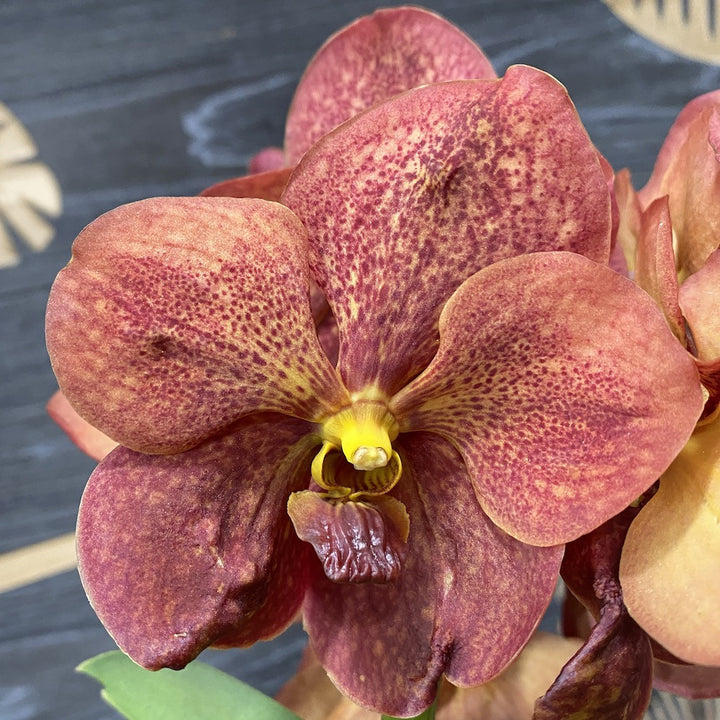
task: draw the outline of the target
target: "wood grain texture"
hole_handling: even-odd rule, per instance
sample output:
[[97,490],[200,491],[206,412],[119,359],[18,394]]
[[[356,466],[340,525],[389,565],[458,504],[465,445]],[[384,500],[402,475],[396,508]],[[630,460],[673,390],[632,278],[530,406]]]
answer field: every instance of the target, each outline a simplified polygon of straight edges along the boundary
[[[38,148],[38,158],[54,171],[63,192],[64,214],[54,222],[57,236],[45,251],[36,254],[20,244],[21,264],[0,272],[0,553],[71,532],[82,488],[93,466],[47,418],[44,405],[55,388],[43,341],[44,305],[53,276],[68,259],[71,241],[88,221],[118,204],[148,196],[194,194],[207,185],[243,172],[248,158],[261,147],[282,142],[284,118],[295,84],[309,58],[331,32],[378,5],[368,0],[215,0],[211,4],[177,0],[11,0],[0,3],[0,98],[29,131]],[[649,176],[656,152],[676,113],[693,96],[720,87],[720,69],[680,58],[651,44],[620,23],[601,1],[570,3],[560,0],[433,0],[427,4],[453,21],[480,43],[500,74],[512,63],[529,63],[549,71],[567,85],[595,142],[615,167],[629,166],[639,185]],[[113,646],[86,601],[75,572],[69,572],[0,595],[0,720],[95,720],[118,717],[101,702],[96,684],[72,671],[84,658]],[[209,654],[211,661],[268,691],[274,691],[293,670],[304,637],[298,627],[278,641],[249,650]]]

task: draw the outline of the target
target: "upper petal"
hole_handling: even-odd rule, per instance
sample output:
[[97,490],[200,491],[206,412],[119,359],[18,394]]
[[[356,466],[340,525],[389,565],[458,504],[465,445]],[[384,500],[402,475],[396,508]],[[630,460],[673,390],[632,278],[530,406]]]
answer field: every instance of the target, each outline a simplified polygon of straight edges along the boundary
[[639,194],[644,208],[655,198],[669,194],[670,212],[677,241],[678,268],[681,280],[698,270],[710,253],[717,248],[720,233],[720,95],[720,90],[702,95],[690,102],[677,117],[662,146],[649,181]]
[[720,623],[717,616],[720,603],[720,574],[717,567],[720,554],[720,421],[716,418],[699,426],[686,446],[661,479],[659,490],[641,511],[630,527],[621,558],[620,577],[626,604],[632,615],[647,632],[673,654],[684,661],[704,665],[720,665]]
[[410,518],[407,558],[397,580],[383,585],[340,585],[330,582],[319,568],[303,608],[305,624],[321,662],[340,689],[358,703],[392,715],[416,715],[432,702],[438,680],[443,671],[451,682],[462,686],[477,685],[497,675],[518,653],[530,637],[553,594],[563,547],[535,548],[516,541],[491,523],[478,505],[461,459],[447,442],[431,435],[402,436],[396,443],[403,460],[404,476],[392,492],[406,507]]
[[568,249],[601,261],[608,260],[611,226],[610,195],[600,161],[564,88],[555,79],[531,67],[515,66],[500,80],[457,81],[418,88],[363,113],[323,138],[305,156],[289,181],[282,200],[299,215],[309,230],[311,268],[337,319],[340,337],[339,370],[352,391],[376,384],[390,395],[427,365],[437,347],[437,321],[442,305],[462,281],[477,270],[501,258],[539,250]]
[[290,492],[308,486],[311,444],[306,423],[273,415],[246,419],[237,432],[209,441],[187,452],[170,456],[144,455],[122,448],[113,451],[94,471],[83,496],[78,519],[78,555],[80,576],[94,610],[122,650],[146,668],[181,667],[214,642],[247,644],[276,635],[291,622],[300,605],[305,588],[308,553],[305,545],[296,538],[284,508]]
[[689,325],[699,358],[706,361],[712,361],[720,358],[720,250],[716,250],[709,257],[701,269],[686,280],[680,288],[680,304]]
[[278,168],[222,181],[202,190],[200,196],[213,197],[256,198],[274,201],[279,201],[291,172],[292,168]]
[[286,125],[285,151],[288,164],[295,164],[315,141],[341,123],[365,109],[400,92],[425,84],[447,80],[496,77],[491,64],[477,45],[459,29],[435,13],[417,7],[399,7],[379,10],[368,16],[358,19],[329,38],[310,62],[298,86],[290,108]]
[[55,281],[48,304],[47,344],[60,388],[79,413],[94,426],[122,444],[145,452],[169,452],[188,448],[254,410],[272,410],[312,420],[344,404],[346,394],[318,343],[308,300],[305,233],[298,219],[281,205],[260,200],[217,198],[159,198],[126,205],[100,217],[83,231],[74,244],[72,260]]
[[503,261],[483,270],[466,281],[446,304],[440,323],[441,345],[429,369],[393,399],[389,408],[403,429],[433,430],[450,438],[463,454],[483,508],[506,531],[527,543],[550,544],[569,541],[593,529],[633,501],[665,470],[690,435],[702,409],[703,399],[698,375],[692,359],[671,334],[659,309],[635,284],[605,267],[572,253],[537,253]]

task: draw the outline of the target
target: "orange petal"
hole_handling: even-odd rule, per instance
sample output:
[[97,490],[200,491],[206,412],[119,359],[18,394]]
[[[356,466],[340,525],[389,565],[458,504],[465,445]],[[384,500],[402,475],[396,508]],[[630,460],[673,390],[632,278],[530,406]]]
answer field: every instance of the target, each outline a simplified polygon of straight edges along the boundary
[[687,662],[703,665],[720,665],[720,623],[717,618],[720,605],[720,573],[718,569],[720,554],[720,422],[717,417],[698,428],[683,450],[661,479],[659,490],[641,511],[630,527],[621,559],[620,578],[626,604],[633,617],[655,639],[677,657]]

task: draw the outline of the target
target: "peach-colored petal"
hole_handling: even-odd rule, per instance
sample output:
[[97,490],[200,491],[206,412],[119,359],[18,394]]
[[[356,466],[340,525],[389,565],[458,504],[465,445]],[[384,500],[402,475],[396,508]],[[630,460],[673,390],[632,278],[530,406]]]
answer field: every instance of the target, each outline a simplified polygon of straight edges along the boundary
[[620,577],[626,604],[633,617],[650,635],[681,660],[702,665],[720,665],[720,623],[717,616],[720,603],[720,423],[716,417],[699,426],[688,443],[661,479],[659,489],[631,525],[622,554]]
[[278,202],[293,168],[282,168],[239,177],[219,182],[203,190],[199,196],[212,197],[257,198]]
[[720,250],[716,250],[708,258],[703,267],[685,281],[680,288],[680,303],[691,332],[699,358],[706,361],[713,361],[720,357]]
[[314,420],[347,404],[347,394],[318,343],[308,297],[310,279],[307,268],[305,231],[298,219],[284,206],[260,199],[197,198],[157,198],[119,207],[92,222],[75,241],[71,263],[58,275],[50,294],[47,315],[47,345],[59,385],[71,404],[87,421],[122,444],[142,452],[175,452],[189,448],[254,411],[273,411]]
[[58,390],[51,397],[47,404],[47,411],[50,416],[66,433],[70,438],[81,450],[94,459],[100,461],[119,444],[86,421],[74,410],[63,393]]
[[440,322],[440,346],[429,368],[391,400],[390,408],[403,431],[422,430],[437,432],[450,439],[462,453],[483,508],[502,529],[526,543],[552,545],[573,540],[619,512],[653,484],[685,444],[703,408],[703,395],[694,361],[673,336],[657,306],[637,285],[606,267],[573,253],[534,253],[497,262],[472,276],[460,286],[444,307]]
[[633,187],[629,170],[623,168],[615,175],[614,192],[618,206],[619,216],[619,222],[617,238],[617,245],[621,247],[629,273],[632,277],[635,271],[635,264],[637,241],[640,233],[641,213],[641,206],[636,192]]
[[424,368],[437,350],[437,323],[442,306],[462,281],[479,269],[502,258],[543,250],[571,250],[607,263],[611,231],[611,204],[606,179],[596,153],[563,86],[546,74],[529,67],[515,66],[500,80],[457,81],[418,88],[372,108],[324,137],[306,154],[290,179],[282,200],[304,221],[310,236],[310,261],[314,276],[327,297],[338,324],[340,345],[338,369],[351,391],[374,385],[391,395]]

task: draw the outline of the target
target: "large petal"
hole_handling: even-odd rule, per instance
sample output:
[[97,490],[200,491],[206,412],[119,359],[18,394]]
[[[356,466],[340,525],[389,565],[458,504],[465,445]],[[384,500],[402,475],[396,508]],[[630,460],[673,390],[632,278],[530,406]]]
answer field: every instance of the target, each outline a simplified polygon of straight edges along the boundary
[[720,97],[720,91],[713,91],[691,101],[678,116],[667,136],[660,151],[651,177],[639,194],[644,208],[653,200],[664,195],[669,195],[671,217],[677,241],[678,268],[681,280],[699,269],[709,254],[717,248],[720,235]]
[[308,547],[296,538],[284,507],[290,492],[308,486],[311,444],[306,423],[276,415],[248,417],[237,431],[175,456],[146,456],[123,448],[113,451],[95,470],[83,495],[78,522],[79,572],[92,606],[121,649],[146,668],[182,667],[206,647],[219,640],[246,644],[278,634],[291,622],[300,605],[307,581]]
[[718,570],[720,555],[720,421],[717,417],[700,426],[661,480],[659,489],[631,525],[623,551],[620,569],[620,578],[627,606],[631,614],[646,631],[673,654],[684,661],[704,665],[720,665],[720,624],[718,616],[720,605],[720,574]]
[[477,270],[502,258],[539,250],[568,249],[604,262],[608,260],[611,225],[610,196],[600,161],[564,88],[550,76],[529,67],[515,66],[500,80],[457,81],[419,88],[373,108],[324,137],[307,153],[291,178],[282,199],[309,227],[312,269],[338,321],[340,337],[339,370],[352,391],[376,384],[390,395],[426,366],[437,348],[437,322],[441,307],[461,282]]
[[343,406],[346,394],[318,343],[308,299],[305,233],[297,218],[281,205],[260,200],[217,198],[158,198],[123,206],[100,217],[82,232],[73,246],[73,259],[59,275],[50,294],[47,319],[47,345],[60,387],[78,413],[94,426],[122,444],[143,452],[168,452],[186,449],[252,411],[274,411],[314,420]]
[[410,517],[408,558],[397,580],[383,585],[333,584],[319,568],[303,608],[306,627],[321,662],[340,689],[357,703],[391,715],[416,715],[431,703],[442,672],[455,684],[465,686],[483,683],[498,674],[517,654],[530,637],[551,598],[559,570],[563,547],[535,548],[516,541],[494,525],[479,508],[460,456],[443,440],[430,434],[403,436],[395,443],[403,461],[403,478],[392,492],[406,507]]
[[539,253],[502,261],[470,277],[446,304],[440,323],[440,348],[429,369],[392,400],[390,409],[404,430],[433,430],[451,439],[463,453],[482,506],[494,521],[512,535],[531,544],[558,544],[587,533],[631,503],[665,470],[690,435],[704,403],[694,361],[671,334],[659,309],[634,283],[607,268],[572,253]]
[[490,62],[470,38],[442,17],[425,9],[413,7],[399,7],[379,10],[354,22],[329,38],[310,62],[298,86],[288,114],[285,138],[285,156],[288,164],[295,164],[313,143],[342,122],[375,104],[413,87],[447,80],[497,77]]

